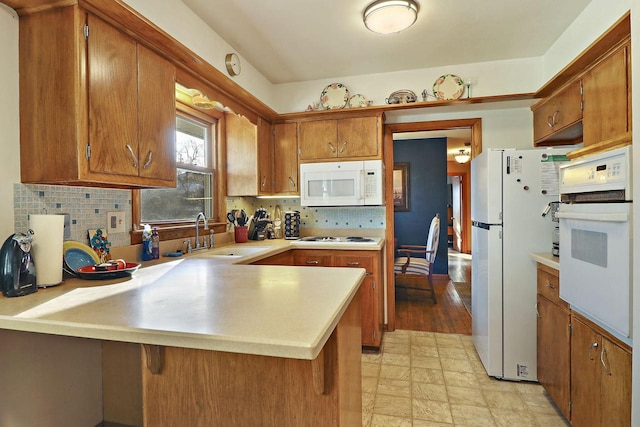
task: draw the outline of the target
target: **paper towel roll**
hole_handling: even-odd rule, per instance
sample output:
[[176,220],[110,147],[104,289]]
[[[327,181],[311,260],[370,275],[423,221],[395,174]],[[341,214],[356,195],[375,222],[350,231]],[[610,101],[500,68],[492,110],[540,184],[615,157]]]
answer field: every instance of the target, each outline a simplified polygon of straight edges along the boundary
[[64,215],[30,215],[29,220],[29,228],[34,231],[32,247],[32,253],[36,268],[36,280],[38,287],[43,287],[56,285],[62,283],[64,220]]

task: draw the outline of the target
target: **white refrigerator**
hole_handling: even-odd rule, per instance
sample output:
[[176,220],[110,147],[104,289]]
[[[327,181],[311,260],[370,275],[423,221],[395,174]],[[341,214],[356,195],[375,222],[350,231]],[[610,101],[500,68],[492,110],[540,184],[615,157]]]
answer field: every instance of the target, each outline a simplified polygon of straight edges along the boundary
[[536,348],[537,315],[536,310],[537,281],[536,276],[536,263],[529,255],[533,252],[551,252],[553,224],[550,217],[541,216],[549,202],[558,200],[558,169],[560,164],[567,160],[565,154],[569,149],[534,149],[526,150],[504,149],[487,149],[471,161],[472,267],[472,331],[474,345],[489,376],[505,379],[537,381]]

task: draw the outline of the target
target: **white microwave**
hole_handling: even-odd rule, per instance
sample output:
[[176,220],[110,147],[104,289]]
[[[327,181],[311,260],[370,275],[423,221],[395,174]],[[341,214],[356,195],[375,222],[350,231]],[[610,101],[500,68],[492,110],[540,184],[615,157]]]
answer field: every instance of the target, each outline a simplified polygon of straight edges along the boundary
[[366,160],[362,161],[328,162],[318,163],[305,163],[300,165],[300,174],[301,206],[367,206],[384,204],[384,168],[381,160]]

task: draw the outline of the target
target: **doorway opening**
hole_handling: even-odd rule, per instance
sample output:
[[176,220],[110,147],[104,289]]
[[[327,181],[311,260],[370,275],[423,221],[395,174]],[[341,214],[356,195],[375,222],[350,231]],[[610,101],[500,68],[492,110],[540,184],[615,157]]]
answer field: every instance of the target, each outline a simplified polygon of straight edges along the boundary
[[[463,271],[470,275],[471,222],[470,215],[470,172],[469,163],[461,164],[454,161],[452,152],[457,150],[447,148],[447,174],[452,183],[451,192],[453,197],[455,182],[457,202],[451,201],[451,216],[446,209],[447,221],[442,221],[441,234],[447,237],[451,232],[452,246],[456,244],[456,253],[467,257],[459,257],[463,262]],[[402,123],[385,125],[384,133],[385,155],[385,165],[394,165],[394,139],[413,138],[421,133],[452,131],[466,131],[468,136],[461,144],[468,141],[471,158],[482,152],[481,127],[481,118],[425,122]],[[441,283],[440,292],[450,296],[458,303],[456,307],[447,309],[443,304],[435,309],[448,311],[444,316],[449,318],[448,322],[456,322],[456,314],[468,318],[457,323],[466,325],[462,329],[469,327],[467,331],[457,333],[470,333],[470,318],[449,278],[449,272],[442,272],[435,275],[436,283]],[[391,244],[386,246],[387,275],[387,313],[388,331],[396,330],[396,292],[393,267],[395,256],[395,246]],[[386,203],[386,242],[394,242],[395,236],[394,201],[392,192],[388,192]],[[393,168],[387,167],[386,184],[387,188],[393,188]],[[442,252],[439,257],[446,256]],[[458,261],[455,266],[461,266]]]

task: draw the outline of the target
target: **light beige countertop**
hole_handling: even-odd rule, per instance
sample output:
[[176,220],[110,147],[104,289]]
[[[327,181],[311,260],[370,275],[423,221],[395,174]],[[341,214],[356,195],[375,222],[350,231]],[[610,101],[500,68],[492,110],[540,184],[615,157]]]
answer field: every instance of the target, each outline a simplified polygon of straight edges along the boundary
[[13,330],[79,337],[303,359],[314,359],[323,347],[365,277],[365,270],[356,268],[324,268],[321,275],[316,268],[283,266],[236,265],[288,250],[289,242],[282,240],[227,246],[223,248],[246,247],[262,247],[261,251],[249,256],[216,256],[216,248],[139,269],[132,277],[105,281],[68,279],[60,285],[18,298],[0,297],[0,328]]
[[530,257],[536,261],[542,264],[555,269],[560,270],[559,257],[554,256],[550,253],[530,253]]

